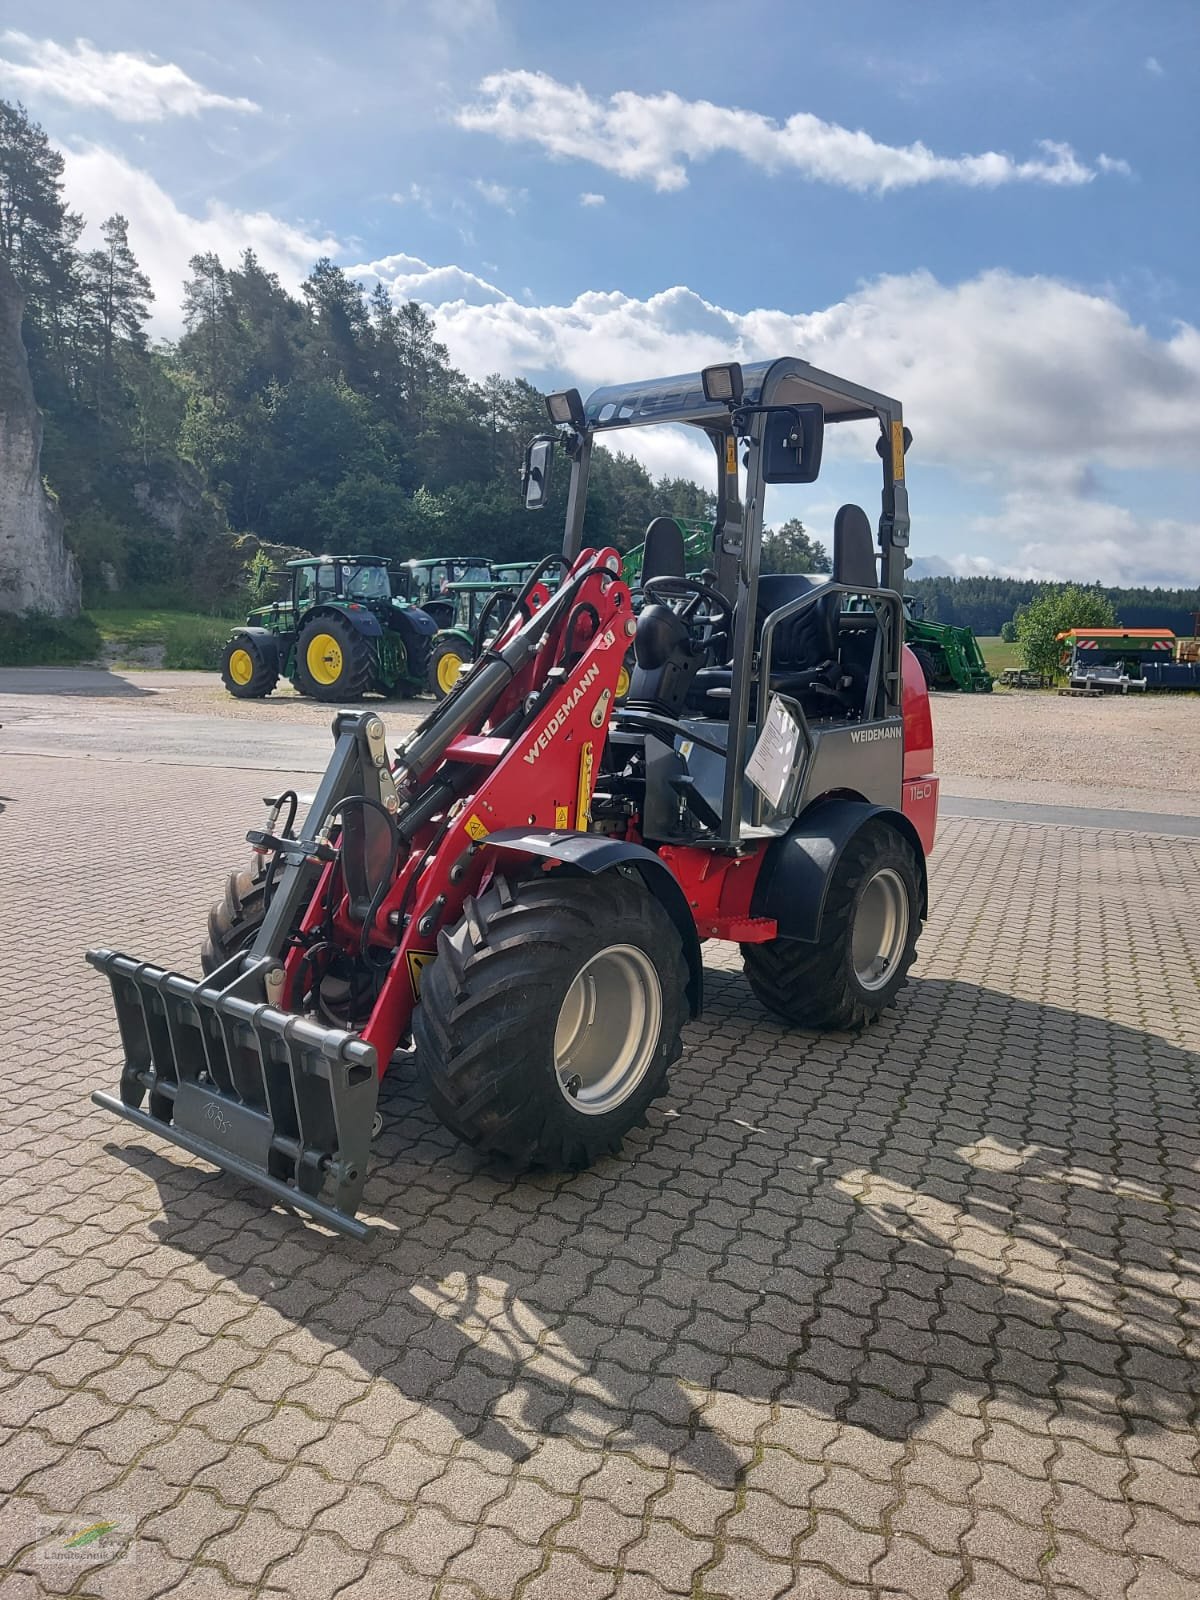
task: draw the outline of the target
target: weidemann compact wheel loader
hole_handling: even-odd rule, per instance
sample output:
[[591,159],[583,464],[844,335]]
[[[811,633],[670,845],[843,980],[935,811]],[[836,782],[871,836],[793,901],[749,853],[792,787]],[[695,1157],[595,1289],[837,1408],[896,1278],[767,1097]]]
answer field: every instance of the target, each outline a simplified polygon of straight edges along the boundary
[[[702,941],[737,941],[752,989],[768,1009],[798,1027],[854,1029],[872,1020],[904,984],[926,909],[926,867],[938,806],[929,703],[922,672],[903,642],[902,579],[909,529],[901,407],[896,401],[789,358],[683,376],[549,396],[552,431],[531,444],[524,473],[527,506],[542,504],[553,455],[568,457],[571,475],[562,555],[541,564],[563,572],[555,592],[534,572],[493,644],[393,753],[375,712],[337,713],[333,756],[302,826],[292,793],[249,838],[257,854],[212,913],[198,981],[104,949],[87,956],[110,979],[126,1058],[119,1093],[95,1101],[347,1235],[366,1236],[358,1218],[382,1073],[398,1052],[414,1050],[431,1106],[470,1145],[523,1163],[575,1168],[615,1149],[665,1088],[687,1018],[702,1007]],[[593,442],[616,429],[683,423],[709,438],[718,474],[711,570],[687,578],[678,523],[656,518],[646,533],[643,609],[635,617],[617,550],[585,548],[584,508]],[[876,542],[864,511],[846,505],[834,521],[832,578],[759,574],[765,486],[816,480],[825,426],[858,421],[874,425],[884,481]],[[631,640],[637,661],[625,701],[614,696]]]

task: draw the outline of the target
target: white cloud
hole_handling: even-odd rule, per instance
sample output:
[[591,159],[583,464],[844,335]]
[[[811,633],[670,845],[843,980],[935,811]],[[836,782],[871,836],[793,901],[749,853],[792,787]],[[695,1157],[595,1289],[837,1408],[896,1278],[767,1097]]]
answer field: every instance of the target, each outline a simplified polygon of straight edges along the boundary
[[440,315],[453,315],[462,307],[479,307],[507,302],[508,298],[503,291],[475,274],[457,266],[433,266],[417,257],[398,253],[347,268],[346,272],[354,279],[380,281],[387,285],[395,304],[411,300],[439,308]]
[[1055,280],[994,271],[948,286],[924,272],[878,279],[828,308],[801,314],[772,309],[731,312],[679,285],[643,300],[614,291],[589,291],[563,306],[525,305],[494,290],[487,303],[445,305],[438,313],[439,331],[463,369],[573,378],[583,387],[630,377],[694,370],[709,361],[735,356],[747,361],[790,352],[901,398],[922,459],[967,472],[1027,472],[1032,464],[1100,463],[1117,468],[1196,462],[1194,417],[1200,408],[1200,330],[1182,323],[1169,338],[1158,338],[1134,323],[1116,301]]
[[398,205],[413,204],[429,211],[432,207],[432,193],[428,188],[413,181],[406,191],[393,192],[389,197],[392,202]]
[[964,530],[981,548],[1001,551],[1000,556],[959,555],[945,563],[958,576],[989,574],[1019,578],[1097,582],[1113,587],[1200,585],[1200,521],[1140,516],[1126,507],[1067,492],[1050,497],[1022,490],[1008,495],[997,515],[977,518]]
[[519,71],[493,73],[480,83],[480,100],[457,111],[457,122],[465,129],[490,133],[509,142],[535,142],[553,156],[586,160],[629,180],[649,182],[663,191],[686,187],[688,163],[727,150],[768,171],[791,169],[810,179],[862,191],[883,192],[936,181],[985,188],[1016,182],[1077,185],[1091,181],[1099,168],[1082,163],[1069,145],[1049,140],[1039,141],[1040,154],[1022,161],[1000,152],[953,156],[937,155],[921,142],[897,147],[878,142],[864,131],[849,129],[800,111],[781,124],[761,114],[703,101],[688,101],[669,91],[649,96],[622,90],[605,101],[539,72]]
[[503,185],[497,182],[475,179],[471,185],[485,202],[514,216],[516,208],[528,198],[528,191],[523,188],[515,188]]
[[0,43],[27,58],[23,61],[0,55],[0,81],[25,96],[48,95],[80,107],[103,110],[126,122],[158,122],[169,116],[194,116],[210,108],[253,113],[261,109],[252,99],[231,97],[206,89],[175,64],[161,62],[144,53],[99,51],[87,40],[78,38],[70,48],[48,39],[38,41],[23,33],[9,30],[0,36]]
[[64,151],[66,200],[88,218],[84,244],[99,243],[99,223],[118,210],[129,219],[131,244],[156,293],[152,330],[160,336],[175,337],[182,329],[181,292],[191,256],[212,250],[229,266],[235,265],[244,248],[253,248],[265,269],[278,272],[285,285],[295,288],[320,256],[338,254],[342,248],[335,238],[315,234],[267,212],[243,212],[211,200],[201,217],[182,211],[148,173],[134,167],[112,151],[93,146]]
[[[1116,300],[1057,281],[995,271],[949,286],[924,273],[880,278],[830,307],[800,314],[771,309],[732,312],[679,285],[647,299],[591,290],[563,306],[527,304],[487,285],[491,298],[440,305],[430,296],[439,331],[457,365],[478,378],[497,370],[545,384],[569,379],[585,391],[605,382],[692,370],[714,360],[793,354],[902,399],[913,434],[914,497],[920,514],[920,473],[948,469],[965,504],[992,507],[1011,481],[1021,482],[1021,493],[1004,495],[994,513],[953,529],[966,547],[986,554],[942,557],[939,570],[1131,582],[1200,581],[1200,526],[1179,518],[1148,516],[1104,500],[1097,487],[1096,469],[1195,468],[1194,418],[1200,405],[1200,331],[1184,324],[1162,339],[1134,323]],[[711,481],[707,446],[679,430],[653,429],[611,435],[608,447],[634,454],[650,471]],[[860,454],[870,443],[835,428],[827,437],[828,479],[858,498],[841,444]],[[781,515],[810,509],[789,505]]]
[[1159,60],[1155,56],[1151,55],[1145,59],[1143,64],[1146,71],[1154,76],[1161,77],[1165,75],[1165,70]]
[[598,207],[606,204],[606,198],[603,194],[589,191],[580,193],[579,200],[580,205],[584,207]]

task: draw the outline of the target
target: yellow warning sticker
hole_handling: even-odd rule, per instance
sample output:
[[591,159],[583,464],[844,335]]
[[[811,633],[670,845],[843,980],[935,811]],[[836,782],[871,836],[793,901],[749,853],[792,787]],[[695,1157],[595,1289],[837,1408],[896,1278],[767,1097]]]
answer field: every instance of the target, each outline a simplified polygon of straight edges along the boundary
[[419,1000],[421,983],[421,973],[424,966],[435,959],[436,952],[428,951],[411,950],[405,953],[409,976],[414,998]]
[[902,424],[894,421],[891,425],[892,467],[894,482],[904,482],[905,473],[903,429]]
[[477,814],[472,814],[464,825],[464,829],[471,838],[477,841],[481,841],[487,838],[489,830]]
[[555,805],[555,829],[565,829],[569,827],[570,809],[568,805]]
[[737,471],[737,462],[736,441],[733,435],[729,434],[726,438],[725,470],[727,475],[734,475]]

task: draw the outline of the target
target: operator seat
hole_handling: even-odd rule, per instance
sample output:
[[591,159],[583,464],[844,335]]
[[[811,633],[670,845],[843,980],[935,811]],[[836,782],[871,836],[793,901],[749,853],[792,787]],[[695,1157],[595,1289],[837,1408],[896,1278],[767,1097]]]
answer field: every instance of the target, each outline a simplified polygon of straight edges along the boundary
[[[771,688],[795,696],[816,714],[852,708],[866,680],[860,663],[841,660],[842,595],[835,589],[777,627],[773,639]],[[862,508],[852,504],[841,507],[834,518],[832,582],[852,588],[876,588],[879,582],[870,522]],[[772,612],[829,582],[821,575],[791,574],[761,574],[755,611],[755,647],[760,649],[765,622]],[[733,672],[731,666],[702,669],[696,676],[688,702],[689,709],[715,719],[728,719]],[[862,626],[874,627],[873,615],[866,617]]]

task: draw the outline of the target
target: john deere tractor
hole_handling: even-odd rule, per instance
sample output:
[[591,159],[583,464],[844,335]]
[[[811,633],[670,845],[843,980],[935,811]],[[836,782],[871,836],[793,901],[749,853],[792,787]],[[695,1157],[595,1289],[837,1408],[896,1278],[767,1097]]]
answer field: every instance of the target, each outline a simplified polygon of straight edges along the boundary
[[237,698],[263,698],[271,693],[281,675],[290,679],[299,693],[322,701],[346,703],[372,690],[389,696],[399,691],[414,694],[424,687],[431,643],[438,623],[423,610],[394,595],[386,558],[376,556],[323,556],[287,562],[285,597],[251,611],[245,627],[236,630],[224,649],[221,672],[227,690]]

